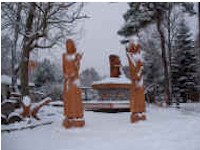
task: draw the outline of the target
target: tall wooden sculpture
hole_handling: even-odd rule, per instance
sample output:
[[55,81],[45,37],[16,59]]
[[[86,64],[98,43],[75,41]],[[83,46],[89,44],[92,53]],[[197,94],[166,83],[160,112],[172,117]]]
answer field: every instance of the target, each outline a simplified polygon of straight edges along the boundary
[[130,40],[129,46],[127,50],[127,54],[129,65],[131,80],[132,84],[131,82],[130,102],[131,120],[132,123],[141,120],[145,120],[146,118],[145,113],[144,115],[145,109],[145,97],[144,92],[143,77],[142,73],[143,67],[143,61],[141,55],[141,46],[138,44],[136,36],[135,39],[131,41]]
[[81,89],[79,88],[80,84],[79,76],[80,62],[82,55],[76,52],[75,44],[74,44],[73,40],[69,39],[66,42],[66,53],[63,54],[63,63],[64,83],[64,90],[63,94],[64,104],[64,114],[65,118],[63,122],[63,126],[67,128],[74,127],[83,127],[85,124],[83,112],[83,108],[81,94]]

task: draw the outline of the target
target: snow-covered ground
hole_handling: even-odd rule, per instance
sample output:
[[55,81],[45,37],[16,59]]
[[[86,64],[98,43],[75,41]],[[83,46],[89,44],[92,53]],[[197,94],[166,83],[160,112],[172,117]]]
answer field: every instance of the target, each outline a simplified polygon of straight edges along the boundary
[[[62,123],[63,117],[62,112],[62,108],[57,108],[50,106],[45,106],[40,113],[40,117],[44,120],[53,120],[53,124],[42,126],[32,129],[26,129],[18,131],[9,132],[2,132],[1,140],[2,150],[128,150],[132,149],[139,150],[200,150],[200,114],[197,112],[190,113],[187,111],[181,110],[177,110],[174,108],[159,108],[155,106],[148,106],[147,113],[147,120],[132,124],[129,121],[130,113],[126,112],[122,113],[111,113],[89,112],[85,112],[86,127],[82,128],[77,128],[67,129],[63,128]],[[15,126],[20,126],[20,124],[15,124]]]

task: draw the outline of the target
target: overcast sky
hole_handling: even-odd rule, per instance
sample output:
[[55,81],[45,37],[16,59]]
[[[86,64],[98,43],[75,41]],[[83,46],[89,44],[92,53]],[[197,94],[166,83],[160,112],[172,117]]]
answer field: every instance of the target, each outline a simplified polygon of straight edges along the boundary
[[117,34],[117,32],[123,24],[123,20],[122,15],[127,9],[128,7],[127,3],[88,3],[86,7],[86,12],[91,18],[85,21],[83,35],[79,44],[78,43],[78,48],[82,48],[84,52],[84,57],[82,63],[82,69],[89,67],[94,67],[103,75],[108,75],[109,73],[109,62],[108,58],[109,54],[116,54],[120,56],[122,60],[126,60],[125,58],[124,45],[123,47],[120,43],[121,36],[120,38]]
[[[99,72],[101,76],[109,75],[109,62],[108,58],[109,54],[116,54],[120,56],[123,65],[127,65],[127,61],[125,55],[125,50],[124,46],[120,44],[121,37],[117,35],[117,31],[120,29],[124,22],[122,15],[127,11],[128,7],[127,3],[87,3],[85,7],[85,13],[91,18],[85,20],[81,25],[82,30],[75,40],[78,51],[84,51],[84,56],[81,65],[81,71],[89,67],[93,67]],[[65,49],[61,50],[50,50],[50,58],[56,61],[60,62],[62,61],[61,56]],[[197,33],[197,20],[195,17],[189,18],[188,23],[192,29],[193,33]]]

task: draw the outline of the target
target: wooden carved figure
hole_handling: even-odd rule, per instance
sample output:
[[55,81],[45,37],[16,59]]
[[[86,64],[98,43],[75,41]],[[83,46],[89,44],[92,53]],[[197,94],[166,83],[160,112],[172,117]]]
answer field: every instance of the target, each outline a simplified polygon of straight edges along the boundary
[[111,55],[109,56],[110,68],[110,77],[119,77],[121,74],[120,70],[121,64],[119,57],[116,55]]
[[73,40],[69,39],[66,42],[66,53],[63,54],[63,64],[64,84],[64,90],[63,94],[64,104],[64,114],[65,118],[63,122],[63,126],[67,128],[74,127],[83,127],[85,124],[83,112],[83,108],[81,95],[80,82],[79,77],[80,61],[82,57],[82,55],[76,52],[75,44],[74,44]]
[[142,73],[143,67],[143,62],[141,54],[141,46],[137,43],[138,40],[135,36],[135,39],[130,41],[129,46],[127,50],[127,56],[129,64],[129,67],[131,79],[130,100],[131,121],[131,123],[141,120],[145,120],[146,118],[145,113],[144,115],[145,109],[145,97],[144,92],[143,77]]

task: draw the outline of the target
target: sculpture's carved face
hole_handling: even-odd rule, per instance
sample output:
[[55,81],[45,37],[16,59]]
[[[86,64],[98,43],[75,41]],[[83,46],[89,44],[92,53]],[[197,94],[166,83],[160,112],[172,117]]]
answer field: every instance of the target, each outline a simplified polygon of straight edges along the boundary
[[67,54],[74,54],[76,52],[76,48],[73,40],[72,39],[68,39],[66,42],[66,48]]

